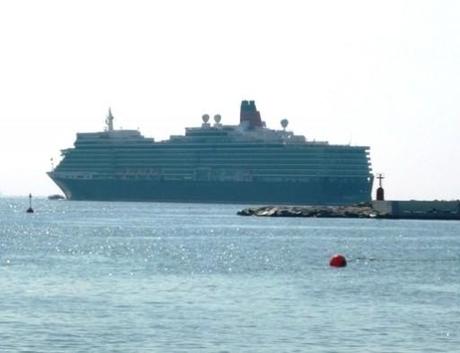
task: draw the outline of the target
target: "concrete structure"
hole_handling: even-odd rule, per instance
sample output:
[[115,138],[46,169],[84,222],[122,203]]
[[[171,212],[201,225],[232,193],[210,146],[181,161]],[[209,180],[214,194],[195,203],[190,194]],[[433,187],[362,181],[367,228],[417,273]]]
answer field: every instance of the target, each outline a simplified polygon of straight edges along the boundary
[[460,220],[460,200],[452,201],[418,201],[413,200],[409,201],[372,201],[372,207],[381,214],[387,214],[389,218],[412,219],[453,219]]

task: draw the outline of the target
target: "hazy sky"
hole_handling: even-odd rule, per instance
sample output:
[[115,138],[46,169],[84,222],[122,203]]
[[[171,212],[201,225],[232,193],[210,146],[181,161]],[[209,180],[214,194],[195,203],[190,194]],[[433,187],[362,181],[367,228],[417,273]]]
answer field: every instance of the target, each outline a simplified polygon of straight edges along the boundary
[[274,1],[236,0],[92,1],[33,1],[0,1],[0,193],[4,195],[49,194],[59,190],[45,174],[51,167],[49,158],[59,159],[60,149],[72,146],[77,132],[102,130],[108,107],[112,107],[116,127],[137,128],[146,136],[163,139],[172,134],[183,134],[185,126],[199,126],[202,113],[220,113],[224,124],[237,124],[240,99],[254,99],[268,127],[279,127],[280,118],[289,118],[291,130],[310,139],[370,146],[374,172],[384,172],[387,197],[395,199],[460,199],[460,89],[460,1],[374,1],[370,0]]

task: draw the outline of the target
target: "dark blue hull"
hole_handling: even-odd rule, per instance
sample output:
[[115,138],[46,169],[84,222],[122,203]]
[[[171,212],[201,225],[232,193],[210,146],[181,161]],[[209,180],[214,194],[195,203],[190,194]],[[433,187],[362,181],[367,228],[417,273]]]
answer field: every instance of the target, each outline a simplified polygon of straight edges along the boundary
[[216,182],[194,181],[173,181],[94,179],[64,179],[49,175],[62,190],[68,199],[75,200],[122,201],[151,201],[174,202],[270,204],[308,204],[312,205],[331,204],[350,204],[370,201],[372,182],[365,179],[357,179],[353,181],[339,183],[323,179],[307,182]]

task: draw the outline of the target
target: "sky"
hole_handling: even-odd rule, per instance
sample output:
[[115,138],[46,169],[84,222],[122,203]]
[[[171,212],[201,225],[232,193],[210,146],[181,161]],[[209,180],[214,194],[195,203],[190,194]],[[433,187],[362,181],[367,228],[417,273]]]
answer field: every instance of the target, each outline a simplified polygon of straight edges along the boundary
[[102,131],[109,106],[113,112],[116,128],[138,129],[146,136],[161,140],[171,135],[184,133],[184,127],[201,125],[201,114],[221,114],[223,124],[238,124],[241,99],[254,99],[268,127],[279,128],[282,117],[289,120],[289,129],[311,140],[326,140],[333,144],[370,145],[373,172],[385,174],[384,185],[387,199],[460,199],[460,90],[460,1],[430,1],[284,0],[280,1],[236,0],[227,1],[213,0],[121,1],[111,0],[49,1],[5,0],[0,3],[0,194],[4,196],[16,195],[49,195],[60,191],[46,174],[51,168],[50,159],[59,160],[60,150],[72,146],[77,132]]

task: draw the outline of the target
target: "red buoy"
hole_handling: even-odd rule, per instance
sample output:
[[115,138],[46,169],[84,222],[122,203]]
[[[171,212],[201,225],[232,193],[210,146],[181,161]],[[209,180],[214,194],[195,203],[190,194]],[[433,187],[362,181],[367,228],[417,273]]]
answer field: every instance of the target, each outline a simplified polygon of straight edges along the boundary
[[345,267],[347,264],[346,258],[342,255],[340,254],[336,254],[332,256],[329,263],[331,267]]

